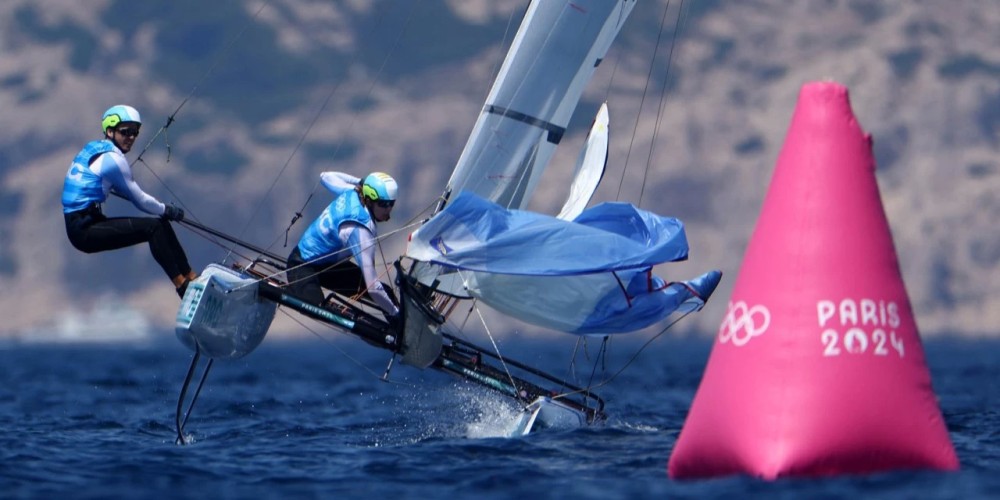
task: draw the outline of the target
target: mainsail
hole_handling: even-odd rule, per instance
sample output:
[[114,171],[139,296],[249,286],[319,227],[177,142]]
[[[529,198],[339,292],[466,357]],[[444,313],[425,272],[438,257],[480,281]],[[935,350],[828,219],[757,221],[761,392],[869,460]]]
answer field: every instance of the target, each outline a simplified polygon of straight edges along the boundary
[[584,89],[635,4],[635,0],[582,0],[564,1],[549,0],[531,2],[468,141],[448,182],[447,191],[455,193],[467,191],[509,208],[524,208],[562,137]]

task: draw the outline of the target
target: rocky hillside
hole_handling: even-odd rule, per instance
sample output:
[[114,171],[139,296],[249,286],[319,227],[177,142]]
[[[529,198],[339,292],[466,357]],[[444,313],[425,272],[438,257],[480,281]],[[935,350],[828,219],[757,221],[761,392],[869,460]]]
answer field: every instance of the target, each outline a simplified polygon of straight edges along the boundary
[[[140,184],[155,197],[183,204],[198,221],[285,254],[285,231],[297,210],[306,216],[289,230],[290,245],[329,198],[316,184],[319,172],[333,169],[359,173],[384,169],[400,179],[404,195],[387,229],[400,231],[383,249],[390,258],[402,250],[409,223],[424,216],[441,190],[463,146],[526,3],[520,0],[365,1],[165,2],[94,1],[87,8],[58,0],[9,0],[0,5],[0,103],[0,253],[0,334],[15,335],[55,328],[61,318],[112,303],[169,330],[178,300],[144,247],[88,256],[75,251],[65,238],[59,199],[65,169],[83,143],[100,136],[99,115],[112,104],[130,103],[142,111],[145,123],[132,158],[146,147],[134,169]],[[659,270],[667,278],[685,279],[712,267],[727,274],[713,302],[683,331],[707,334],[718,328],[802,83],[827,78],[848,85],[857,118],[874,137],[878,180],[918,323],[924,334],[1000,335],[1000,92],[1000,12],[991,1],[689,1],[685,3],[641,0],[588,90],[532,208],[555,212],[567,190],[565,181],[594,111],[607,98],[611,111],[612,141],[608,171],[596,201],[623,199],[687,222],[692,259]],[[227,257],[226,249],[185,230],[180,235],[196,268]],[[117,199],[104,206],[109,214],[133,213],[132,207]],[[280,318],[276,331],[296,331],[296,324]]]

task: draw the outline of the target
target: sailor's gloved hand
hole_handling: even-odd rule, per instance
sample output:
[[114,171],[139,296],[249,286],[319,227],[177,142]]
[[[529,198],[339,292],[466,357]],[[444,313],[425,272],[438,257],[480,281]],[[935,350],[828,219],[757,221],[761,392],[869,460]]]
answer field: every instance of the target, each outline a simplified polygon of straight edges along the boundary
[[166,204],[164,212],[162,217],[169,221],[180,221],[184,219],[184,210],[171,204]]
[[398,332],[402,331],[403,325],[402,313],[398,313],[394,315],[388,315],[386,318],[389,324],[390,328],[394,331]]

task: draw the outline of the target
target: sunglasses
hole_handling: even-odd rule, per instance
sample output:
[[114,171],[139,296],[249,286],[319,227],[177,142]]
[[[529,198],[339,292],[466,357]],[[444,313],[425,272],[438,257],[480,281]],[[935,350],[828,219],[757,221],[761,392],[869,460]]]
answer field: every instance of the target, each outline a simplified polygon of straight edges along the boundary
[[395,200],[379,200],[375,201],[376,204],[377,205],[382,208],[391,208],[394,206]]
[[139,127],[122,127],[115,130],[120,134],[125,137],[132,138],[136,137],[139,133]]

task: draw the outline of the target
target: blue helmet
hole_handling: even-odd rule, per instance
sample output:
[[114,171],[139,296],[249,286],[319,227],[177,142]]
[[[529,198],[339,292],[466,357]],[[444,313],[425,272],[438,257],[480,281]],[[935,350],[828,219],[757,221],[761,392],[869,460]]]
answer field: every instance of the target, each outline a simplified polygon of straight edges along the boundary
[[381,172],[375,172],[370,174],[363,180],[362,187],[362,193],[365,198],[374,201],[396,201],[398,187],[396,181],[388,174]]
[[141,125],[141,119],[140,115],[136,109],[127,105],[117,105],[110,108],[103,114],[102,121],[102,130],[106,133],[107,129],[115,127],[124,122],[133,122]]

